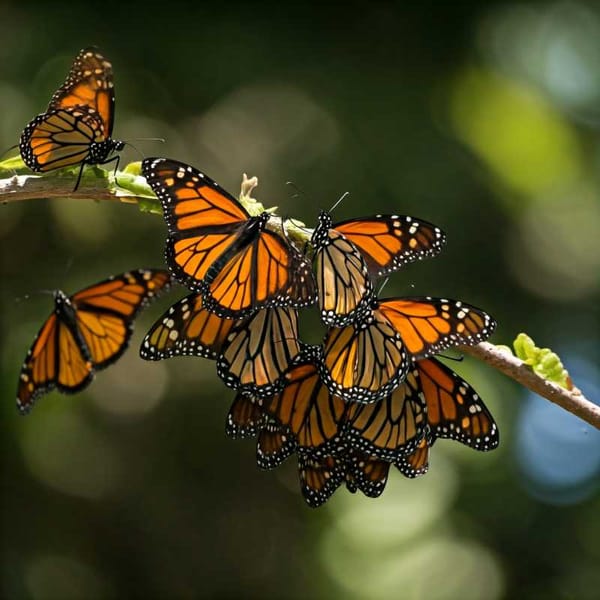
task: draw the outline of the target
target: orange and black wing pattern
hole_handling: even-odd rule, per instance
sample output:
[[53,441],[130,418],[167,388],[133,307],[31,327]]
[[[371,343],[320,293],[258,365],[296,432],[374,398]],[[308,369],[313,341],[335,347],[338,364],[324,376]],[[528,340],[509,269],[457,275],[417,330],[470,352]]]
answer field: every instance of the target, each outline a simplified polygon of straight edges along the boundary
[[29,411],[37,397],[55,388],[62,392],[73,393],[83,389],[93,378],[96,370],[102,369],[118,359],[127,347],[130,339],[133,320],[138,312],[152,298],[169,285],[170,277],[166,271],[141,269],[113,277],[84,289],[69,297],[59,290],[55,294],[55,310],[42,327],[31,348],[22,367],[17,394],[17,405],[22,414]]
[[331,394],[326,386],[322,383],[316,363],[316,358],[312,356],[302,356],[286,374],[284,388],[279,394],[264,402],[265,411],[290,432],[297,441],[299,447],[305,455],[319,456],[329,452],[338,442],[346,408],[345,402],[340,398]]
[[76,58],[66,81],[53,96],[46,112],[39,115],[28,124],[21,135],[20,150],[24,162],[35,172],[43,172],[83,163],[95,164],[104,163],[112,151],[122,149],[124,143],[111,139],[114,117],[114,91],[112,65],[92,47],[81,51]]
[[320,367],[323,379],[331,392],[340,396],[346,400],[368,403],[377,401],[391,393],[406,376],[410,367],[410,360],[400,333],[396,331],[390,322],[378,311],[374,311],[367,320],[342,328],[330,328],[325,336],[323,356]]
[[114,122],[114,107],[115,101],[112,65],[93,46],[80,51],[75,59],[65,82],[54,94],[47,110],[62,109],[77,106],[85,106],[94,110],[99,116],[104,126],[104,132],[107,138],[111,136]]
[[415,478],[424,474],[428,471],[429,465],[429,460],[430,448],[434,442],[428,436],[424,436],[421,440],[417,448],[410,454],[399,457],[395,465],[402,474],[409,478]]
[[426,221],[409,216],[391,215],[377,215],[373,217],[351,219],[333,225],[334,230],[341,234],[359,250],[368,265],[368,270],[371,277],[385,276],[399,269],[408,263],[437,255],[441,250],[445,242],[445,234],[436,226]]
[[400,336],[407,351],[413,359],[425,358],[448,348],[460,345],[474,345],[487,339],[493,332],[496,325],[494,320],[485,312],[469,304],[454,300],[426,297],[408,297],[379,300],[373,311],[383,317]]
[[143,340],[140,349],[140,356],[147,360],[159,360],[175,356],[198,356],[207,358],[216,359],[222,350],[228,335],[236,323],[235,320],[221,318],[206,309],[201,294],[191,294],[170,307],[152,327]]
[[405,381],[389,395],[380,401],[368,404],[350,403],[346,417],[344,436],[353,447],[369,455],[392,462],[401,456],[412,452],[417,446],[425,433],[427,425],[427,408],[420,389],[419,373],[414,368],[407,376]]
[[277,467],[296,451],[297,447],[297,443],[293,435],[291,435],[287,429],[270,418],[261,428],[257,435],[256,456],[258,467],[264,470],[269,470]]
[[[26,126],[21,136],[20,147],[21,155],[25,164],[35,172],[45,172],[90,161],[92,145],[107,142],[103,124],[98,114],[86,107],[77,106],[53,110],[38,116]],[[90,162],[103,162],[103,159]]]
[[263,397],[269,397],[281,389],[284,375],[300,351],[300,343],[298,339],[298,317],[296,311],[288,307],[275,307],[257,311],[253,316],[236,322],[228,334],[217,362],[217,372],[226,385],[240,391]]
[[332,455],[327,455],[320,457],[314,457],[306,455],[302,452],[298,452],[298,468],[301,490],[304,498],[309,506],[313,508],[319,507],[329,499],[344,480],[346,470],[344,460]]
[[75,311],[77,327],[89,351],[95,369],[102,369],[118,359],[127,348],[131,335],[133,321],[138,312],[160,293],[170,286],[171,278],[167,271],[163,270],[140,269],[124,273],[79,291],[70,298]]
[[346,464],[346,486],[349,491],[353,493],[359,490],[365,495],[372,498],[379,497],[384,491],[389,475],[390,462],[378,458],[355,450],[350,450],[345,458]]
[[311,243],[315,251],[315,265],[319,307],[322,321],[331,327],[343,327],[349,325],[369,311],[369,301],[373,294],[373,287],[369,276],[368,265],[359,250],[343,235],[332,227],[330,214],[323,211],[319,216],[319,223],[312,236]]
[[142,172],[161,201],[169,235],[166,248],[166,260],[174,276],[191,289],[203,294],[207,308],[219,315],[228,318],[240,318],[248,315],[258,308],[273,306],[305,306],[315,302],[311,265],[281,236],[267,229],[269,213],[251,217],[237,200],[206,175],[186,164],[163,158],[148,158],[142,162]]
[[20,375],[17,394],[17,407],[22,414],[28,413],[38,397],[56,388],[62,393],[75,393],[87,386],[94,377],[94,366],[88,350],[83,343],[78,331],[61,317],[62,306],[69,304],[69,299],[61,292],[57,292],[55,299],[57,311],[50,316],[41,329],[25,359]]
[[236,395],[227,416],[225,429],[226,435],[234,439],[239,439],[255,437],[260,431],[267,421],[267,416],[264,412],[260,401],[250,395],[241,393]]
[[462,378],[436,359],[424,359],[416,362],[422,392],[427,405],[427,419],[432,437],[453,439],[479,451],[488,451],[496,448],[499,443],[499,433],[498,428],[491,414],[475,390]]
[[251,395],[239,393],[234,400],[227,415],[226,426],[226,434],[234,439],[257,437],[256,452],[256,458],[258,467],[265,470],[273,469],[277,467],[295,451],[297,447],[296,441],[287,428],[276,422],[264,409],[262,400]]

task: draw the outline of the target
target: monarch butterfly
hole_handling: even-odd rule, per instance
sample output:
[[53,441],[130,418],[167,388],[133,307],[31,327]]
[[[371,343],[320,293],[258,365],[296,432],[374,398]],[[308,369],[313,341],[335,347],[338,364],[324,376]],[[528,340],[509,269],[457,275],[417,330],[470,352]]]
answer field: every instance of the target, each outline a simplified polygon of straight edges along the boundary
[[413,368],[403,383],[388,396],[377,402],[369,404],[349,403],[348,410],[345,416],[346,424],[344,430],[344,436],[351,446],[375,457],[392,462],[398,458],[414,451],[424,434],[427,426],[427,406],[422,396],[419,372]]
[[451,346],[476,344],[490,336],[496,326],[494,320],[483,311],[466,303],[452,300],[426,297],[372,299],[371,312],[367,317],[343,328],[330,328],[326,335],[321,371],[322,377],[331,391],[347,400],[369,403],[384,397],[393,391],[407,375],[411,360],[424,358]]
[[166,246],[166,260],[173,275],[192,290],[203,294],[207,308],[221,316],[229,318],[242,318],[263,307],[287,305],[297,307],[309,305],[315,302],[314,281],[311,266],[300,252],[292,246],[280,235],[266,228],[270,215],[266,212],[252,217],[237,200],[203,173],[183,163],[163,158],[147,158],[142,163],[143,174],[161,201],[169,235]]
[[295,438],[288,433],[287,429],[269,418],[263,407],[261,400],[248,394],[238,394],[231,405],[226,422],[226,434],[233,438],[257,437],[256,455],[258,468],[265,469],[272,469],[278,466],[295,451],[297,446]]
[[75,189],[79,187],[84,165],[104,164],[116,159],[108,159],[111,153],[121,151],[125,143],[111,138],[113,126],[115,101],[112,66],[93,46],[80,51],[74,61],[66,81],[54,94],[46,111],[36,117],[27,125],[22,133],[19,147],[24,163],[35,172],[44,172],[77,164],[81,165]]
[[170,276],[166,271],[141,269],[115,276],[86,288],[69,297],[59,290],[55,292],[55,308],[53,314],[46,320],[27,355],[21,370],[17,395],[17,405],[21,413],[27,413],[38,397],[56,387],[60,392],[73,393],[85,388],[92,380],[96,371],[104,368],[118,359],[125,350],[130,340],[133,320],[137,313],[151,299],[170,285]]
[[330,213],[323,210],[319,216],[318,225],[312,236],[311,242],[316,251],[315,261],[317,274],[317,288],[322,321],[331,326],[340,327],[348,325],[369,311],[370,298],[373,292],[371,279],[387,275],[408,263],[438,254],[445,243],[445,234],[435,225],[409,216],[385,215],[347,220],[333,225]]
[[141,357],[148,360],[157,360],[179,355],[191,355],[217,359],[217,373],[229,387],[263,397],[272,395],[281,387],[283,374],[300,351],[297,316],[296,312],[288,307],[276,307],[257,311],[251,316],[238,320],[222,318],[207,310],[201,295],[191,294],[174,305],[154,324],[142,343],[140,350]]

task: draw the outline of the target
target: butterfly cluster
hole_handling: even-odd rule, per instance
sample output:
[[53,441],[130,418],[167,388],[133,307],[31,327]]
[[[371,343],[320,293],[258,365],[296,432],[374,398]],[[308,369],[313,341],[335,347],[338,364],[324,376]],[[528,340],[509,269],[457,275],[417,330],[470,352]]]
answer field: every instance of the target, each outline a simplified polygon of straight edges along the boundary
[[[445,349],[486,340],[496,326],[491,316],[466,302],[432,297],[379,298],[375,292],[377,281],[413,261],[438,254],[446,238],[438,227],[410,216],[382,215],[333,223],[330,214],[322,211],[305,255],[279,231],[270,228],[269,213],[250,216],[241,203],[201,171],[176,160],[150,157],[142,163],[142,172],[160,200],[167,226],[166,261],[173,276],[194,292],[168,309],[144,338],[140,352],[143,359],[156,360],[182,355],[214,359],[219,377],[238,393],[227,416],[226,433],[235,438],[257,436],[257,466],[271,470],[296,453],[302,493],[310,506],[321,506],[343,482],[351,490],[375,497],[383,491],[391,464],[411,478],[427,471],[430,449],[437,438],[452,438],[478,450],[490,450],[498,445],[498,430],[491,415],[470,385],[432,356]],[[298,309],[317,302],[322,322],[327,328],[322,346],[309,346],[298,338]]]
[[[108,279],[69,296],[59,291],[55,296],[55,310],[42,327],[22,367],[17,396],[18,409],[27,413],[37,397],[55,387],[62,392],[77,392],[90,383],[96,371],[114,362],[128,346],[133,320],[139,309],[176,279],[192,293],[170,307],[145,336],[139,351],[143,359],[156,360],[185,355],[212,359],[224,384],[238,392],[227,415],[226,433],[233,438],[257,437],[257,466],[271,470],[295,453],[302,493],[310,506],[322,505],[340,485],[374,498],[383,492],[391,465],[410,478],[427,472],[430,450],[437,438],[451,438],[482,452],[498,446],[498,429],[489,411],[470,385],[433,356],[448,348],[478,343],[491,335],[496,323],[487,313],[462,301],[428,297],[378,297],[378,281],[414,261],[437,255],[445,243],[445,234],[431,223],[410,216],[382,215],[333,223],[330,212],[322,212],[308,244],[300,248],[288,239],[283,223],[267,211],[251,215],[241,203],[204,173],[180,161],[164,158],[147,158],[142,163],[143,174],[161,202],[168,233],[165,255],[168,271],[141,269]],[[80,163],[79,181],[84,165],[102,163],[123,144],[111,139],[114,101],[111,64],[93,49],[81,50],[64,85],[55,93],[47,111],[34,119],[23,131],[20,148],[24,161],[37,172]],[[299,309],[316,304],[326,331],[322,345],[310,346],[299,339]]]

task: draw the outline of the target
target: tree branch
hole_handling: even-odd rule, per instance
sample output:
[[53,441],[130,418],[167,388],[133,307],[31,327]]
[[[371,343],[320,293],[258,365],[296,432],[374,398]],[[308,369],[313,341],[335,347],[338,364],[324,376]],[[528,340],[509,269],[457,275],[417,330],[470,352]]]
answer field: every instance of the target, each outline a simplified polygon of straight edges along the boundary
[[505,350],[487,342],[483,342],[475,346],[461,346],[460,351],[482,360],[532,391],[558,405],[600,430],[600,406],[587,399],[580,390],[574,387],[570,390],[546,379],[534,372],[532,368],[523,361]]
[[[125,203],[137,203],[142,211],[162,214],[160,203],[142,176],[140,163],[132,163],[123,170],[115,173],[97,167],[85,169],[78,189],[73,191],[79,167],[63,170],[40,176],[31,173],[18,157],[0,163],[0,203],[5,204],[18,201],[43,198],[68,198],[117,201]],[[540,376],[526,363],[508,352],[484,341],[476,346],[461,346],[461,351],[482,360],[524,386],[596,427],[600,430],[600,407],[587,399],[577,388],[567,389]],[[312,230],[303,227],[301,223],[286,220],[283,224],[280,217],[272,215],[269,225],[274,230],[280,231],[283,227],[291,240],[300,248],[309,240]],[[255,178],[247,179],[244,175],[240,201],[251,214],[257,214],[266,209],[250,196],[257,183]]]

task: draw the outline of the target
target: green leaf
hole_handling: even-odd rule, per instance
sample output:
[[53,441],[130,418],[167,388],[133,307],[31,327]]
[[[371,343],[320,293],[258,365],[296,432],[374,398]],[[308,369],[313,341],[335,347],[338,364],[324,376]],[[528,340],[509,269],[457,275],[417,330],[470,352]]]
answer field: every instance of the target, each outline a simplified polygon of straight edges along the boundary
[[531,366],[533,370],[541,376],[548,380],[556,383],[567,389],[571,388],[570,378],[568,372],[564,367],[558,355],[547,348],[538,348],[530,337],[521,332],[513,342],[516,356],[527,364]]

